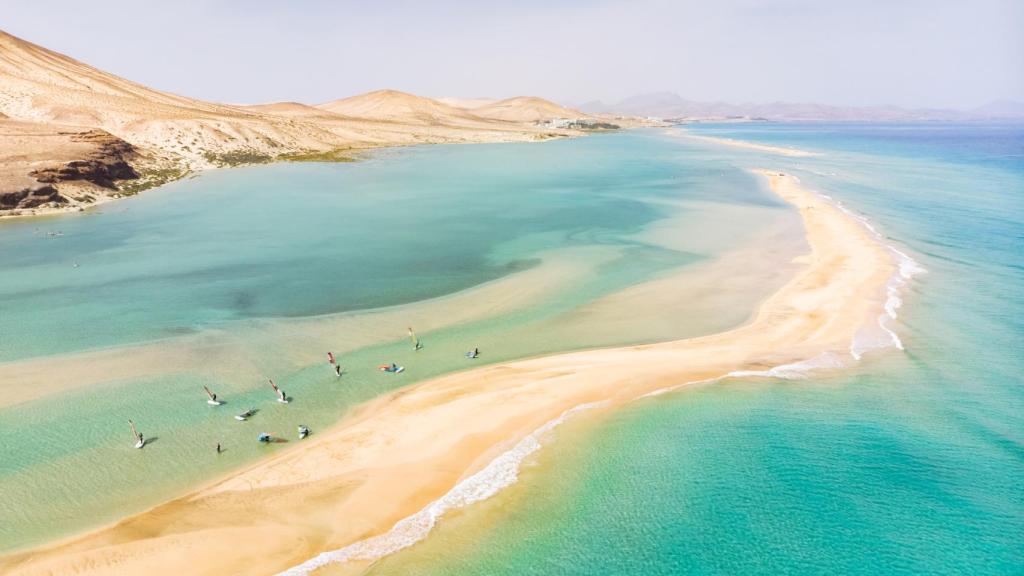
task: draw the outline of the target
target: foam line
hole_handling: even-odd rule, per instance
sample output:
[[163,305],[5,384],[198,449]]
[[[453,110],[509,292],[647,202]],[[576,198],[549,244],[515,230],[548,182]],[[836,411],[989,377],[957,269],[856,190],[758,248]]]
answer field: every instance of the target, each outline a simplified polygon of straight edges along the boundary
[[850,345],[850,355],[859,361],[867,351],[887,347],[893,347],[904,350],[903,342],[889,324],[898,318],[898,310],[903,304],[902,293],[914,276],[927,272],[927,270],[907,254],[886,243],[883,236],[866,217],[847,208],[841,201],[823,193],[814,191],[819,195],[866,228],[893,256],[897,265],[897,271],[886,284],[886,300],[884,306],[885,313],[878,316],[877,327],[865,327],[858,331]]

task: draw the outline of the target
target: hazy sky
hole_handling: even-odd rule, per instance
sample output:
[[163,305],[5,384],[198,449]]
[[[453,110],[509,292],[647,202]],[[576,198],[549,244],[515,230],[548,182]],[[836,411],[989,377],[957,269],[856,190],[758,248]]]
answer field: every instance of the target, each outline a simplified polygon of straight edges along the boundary
[[157,88],[205,99],[243,103],[289,100],[315,103],[386,87],[432,96],[508,96],[531,93],[574,104],[593,99],[609,101],[644,92],[673,91],[688,99],[765,102],[779,100],[858,105],[884,104],[968,108],[996,99],[1024,100],[1024,0],[867,0],[569,1],[547,0],[505,1],[332,2],[316,0],[179,1],[102,0],[2,0],[0,29],[112,72]]

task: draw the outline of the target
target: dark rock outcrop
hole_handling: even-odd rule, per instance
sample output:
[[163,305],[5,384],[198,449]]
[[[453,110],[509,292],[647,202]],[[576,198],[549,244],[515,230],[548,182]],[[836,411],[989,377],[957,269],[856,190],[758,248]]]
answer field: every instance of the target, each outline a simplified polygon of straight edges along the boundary
[[65,181],[84,180],[107,189],[116,189],[115,180],[138,179],[139,175],[128,161],[135,156],[135,150],[132,145],[102,130],[92,130],[87,132],[70,134],[70,139],[75,142],[87,142],[97,145],[97,150],[84,160],[75,160],[54,166],[48,166],[33,171],[29,174],[41,183],[54,184]]
[[8,210],[21,209],[31,209],[47,203],[66,203],[68,200],[61,196],[55,187],[51,184],[47,184],[40,186],[34,186],[12,191],[0,192],[0,209]]

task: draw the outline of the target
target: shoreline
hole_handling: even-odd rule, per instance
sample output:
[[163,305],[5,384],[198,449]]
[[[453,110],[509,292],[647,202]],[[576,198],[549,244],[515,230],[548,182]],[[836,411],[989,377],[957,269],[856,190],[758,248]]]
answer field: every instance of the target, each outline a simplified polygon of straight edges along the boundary
[[[531,140],[501,137],[492,140],[462,141],[430,141],[414,143],[395,143],[385,142],[348,151],[350,155],[334,159],[301,159],[302,155],[313,158],[318,154],[323,158],[327,158],[332,152],[312,151],[305,153],[288,153],[272,158],[267,161],[230,164],[214,164],[200,165],[183,158],[176,166],[178,173],[177,177],[167,179],[145,182],[137,189],[132,189],[129,193],[118,188],[113,195],[97,194],[93,202],[83,205],[55,206],[45,206],[13,210],[0,210],[0,226],[4,221],[19,220],[86,213],[94,208],[121,200],[135,197],[145,192],[157,189],[184,179],[198,176],[209,171],[251,167],[282,163],[320,163],[341,164],[357,162],[367,159],[370,154],[383,150],[451,144],[489,144],[512,143],[534,143],[582,136],[586,133],[563,131]],[[136,180],[118,180],[118,185],[131,185],[146,179],[141,178]]]
[[[307,445],[260,462],[206,488],[115,524],[44,548],[0,558],[0,566],[21,574],[88,569],[95,572],[196,573],[266,573],[289,569],[319,554],[388,533],[395,523],[415,515],[451,492],[451,488],[487,468],[495,457],[577,407],[599,401],[616,405],[692,382],[738,375],[759,376],[827,354],[839,358],[848,353],[856,332],[884,310],[887,288],[898,268],[887,248],[860,222],[820,196],[801,187],[794,177],[759,171],[770,180],[772,190],[799,209],[811,249],[795,277],[762,304],[751,323],[718,334],[658,344],[583,351],[505,363],[443,376],[373,401]],[[182,546],[191,550],[187,563],[180,558]],[[407,430],[421,431],[413,437],[402,433]]]

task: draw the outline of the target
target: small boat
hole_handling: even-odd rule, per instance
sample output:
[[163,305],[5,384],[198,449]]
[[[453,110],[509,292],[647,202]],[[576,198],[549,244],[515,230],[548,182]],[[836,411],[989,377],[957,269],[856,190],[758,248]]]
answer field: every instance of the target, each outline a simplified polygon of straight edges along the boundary
[[394,373],[400,373],[404,371],[404,367],[393,364],[387,365],[389,364],[383,364],[378,366],[378,369],[385,372]]
[[309,428],[303,425],[299,425],[298,428],[298,434],[300,439],[304,439],[310,434]]
[[474,348],[474,349],[466,352],[465,354],[466,358],[471,359],[475,359],[479,357],[479,350],[478,348]]
[[136,440],[134,447],[137,449],[144,448],[145,442],[143,435],[137,431],[133,421],[130,418],[128,421],[131,427],[132,433]]
[[235,419],[239,421],[244,421],[256,413],[254,408],[250,408],[250,409],[243,413],[234,416]]
[[270,434],[263,432],[261,432],[258,436],[258,441],[261,443],[267,443],[271,442],[272,438]]
[[222,402],[217,400],[217,395],[213,393],[208,387],[204,385],[203,387],[207,394],[209,398],[207,401],[208,404],[214,406],[218,406],[222,404]]

